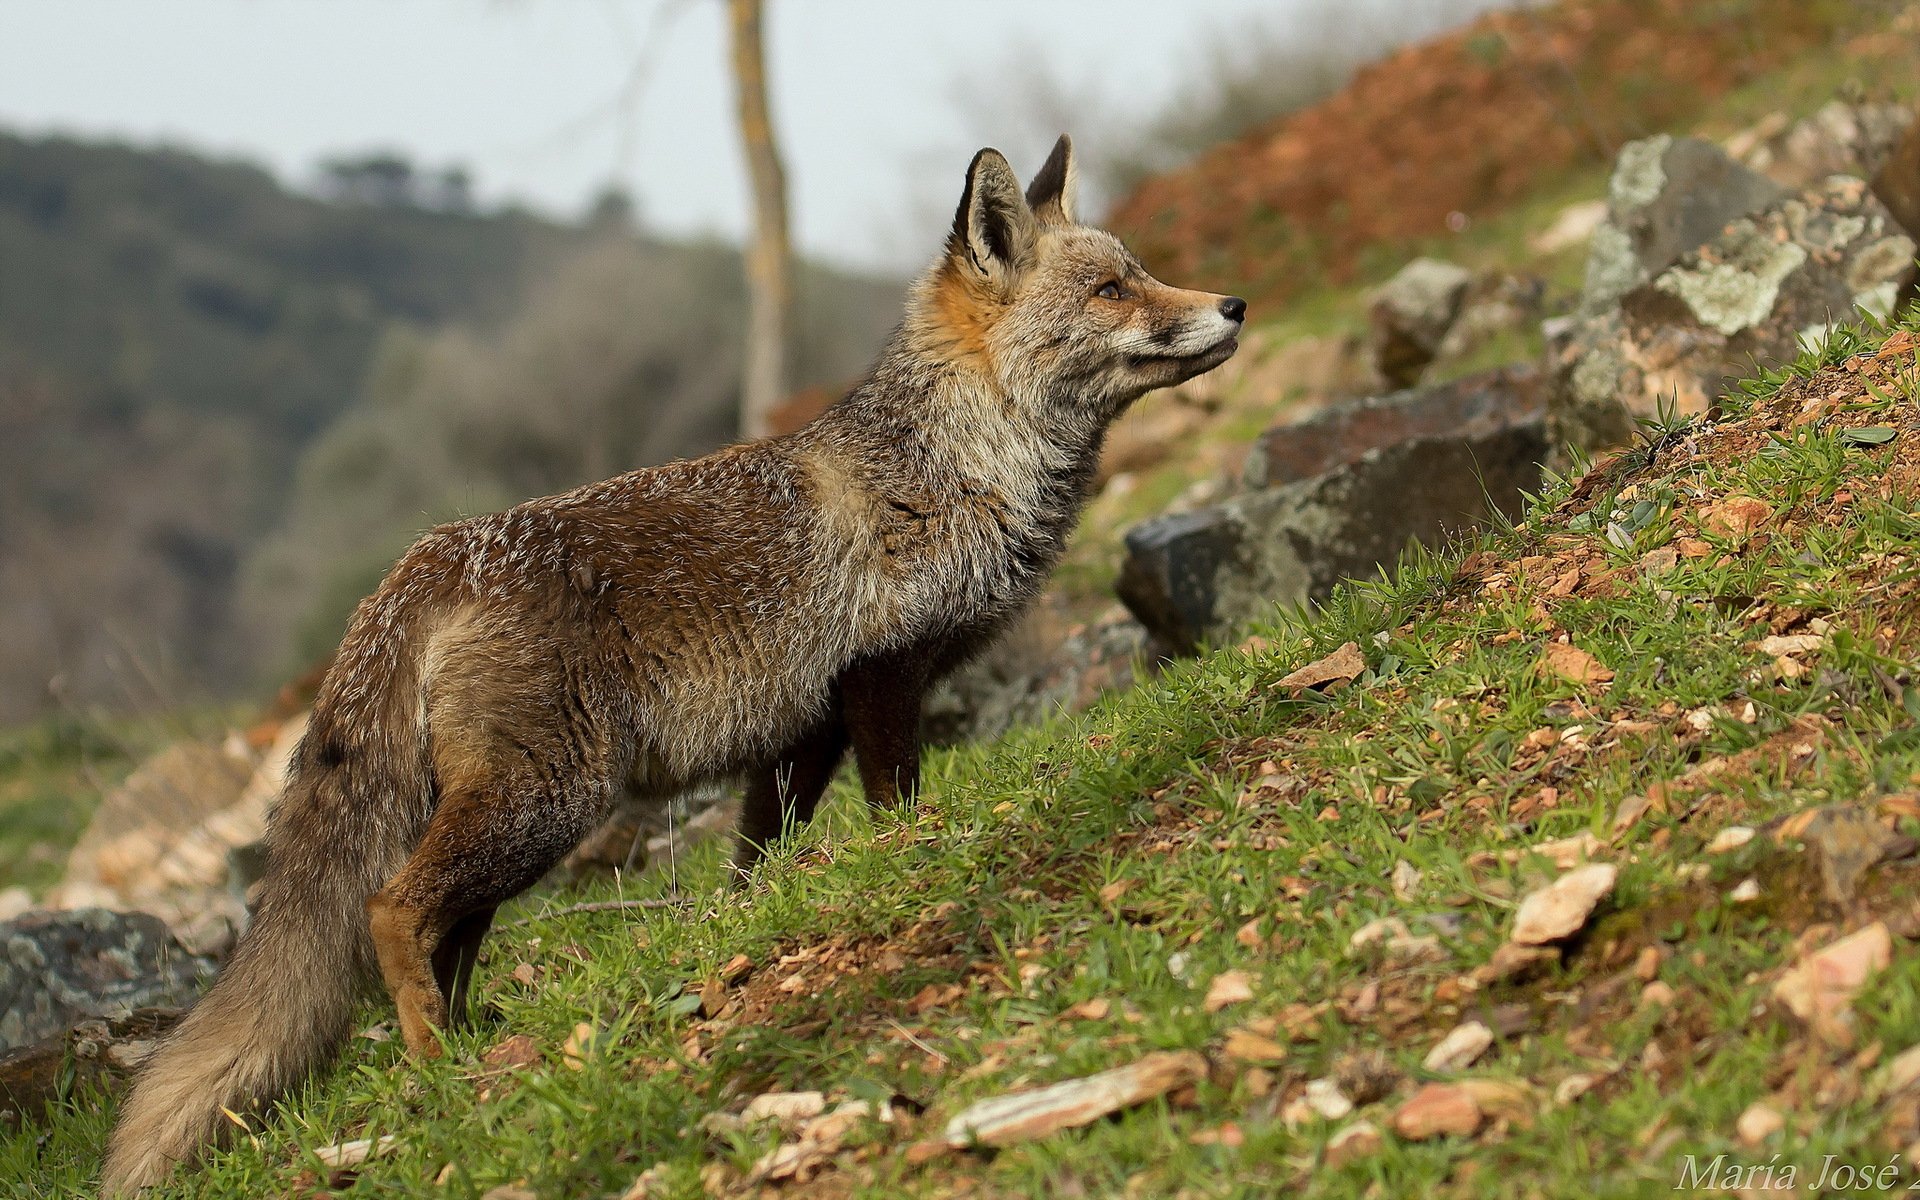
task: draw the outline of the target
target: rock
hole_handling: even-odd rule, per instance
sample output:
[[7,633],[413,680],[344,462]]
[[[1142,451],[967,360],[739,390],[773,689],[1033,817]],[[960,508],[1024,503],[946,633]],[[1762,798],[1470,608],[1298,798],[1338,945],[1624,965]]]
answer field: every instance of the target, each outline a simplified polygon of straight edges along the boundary
[[1663,134],[1624,145],[1618,154],[1608,188],[1607,217],[1592,233],[1580,308],[1589,314],[1603,311],[1692,250],[1713,240],[1731,220],[1776,202],[1784,192],[1777,184],[1742,166],[1709,142]]
[[159,919],[149,914],[88,909],[63,912],[34,912],[0,924],[0,1051],[48,1038],[87,1018],[120,1017],[141,1008],[185,1006],[216,969],[212,959],[194,956],[182,948]]
[[[1616,239],[1609,253],[1598,233],[1580,319],[1550,347],[1549,420],[1551,444],[1595,449],[1628,442],[1635,417],[1652,416],[1666,403],[1684,415],[1709,412],[1730,382],[1748,372],[1752,361],[1784,361],[1858,309],[1884,316],[1914,279],[1915,243],[1859,179],[1835,176],[1730,221],[1718,233],[1660,268],[1633,254]],[[1648,143],[1636,143],[1621,153],[1623,164]]]
[[1330,1077],[1323,1077],[1309,1081],[1305,1088],[1304,1099],[1315,1114],[1327,1120],[1339,1120],[1351,1114],[1355,1103],[1342,1091],[1338,1081]]
[[1736,1134],[1741,1143],[1749,1148],[1757,1147],[1786,1127],[1784,1117],[1776,1110],[1761,1102],[1755,1102],[1743,1111],[1736,1121]]
[[33,897],[23,886],[12,886],[0,890],[0,922],[9,921],[32,909],[34,905]]
[[1716,855],[1729,853],[1744,846],[1754,838],[1755,830],[1748,826],[1734,825],[1725,828],[1718,832],[1705,848],[1707,853]]
[[1457,1026],[1430,1050],[1423,1060],[1424,1069],[1438,1073],[1455,1073],[1468,1067],[1489,1049],[1493,1042],[1492,1031],[1480,1021],[1467,1021]]
[[1418,258],[1407,264],[1375,293],[1370,308],[1372,355],[1381,377],[1394,387],[1409,387],[1417,383],[1426,366],[1436,357],[1442,342],[1457,317],[1473,276],[1463,267],[1430,258]]
[[164,747],[137,767],[121,785],[108,793],[71,851],[63,883],[94,884],[125,893],[159,889],[159,866],[181,839],[240,798],[257,766],[236,738],[222,741],[187,741]]
[[1772,996],[1807,1024],[1819,1038],[1833,1045],[1849,1045],[1852,1039],[1852,1000],[1865,983],[1890,964],[1892,948],[1890,932],[1884,922],[1877,921],[1802,957],[1782,975],[1773,988]]
[[1540,945],[1564,939],[1582,928],[1601,899],[1610,893],[1617,877],[1617,870],[1612,864],[1593,864],[1567,872],[1546,887],[1526,896],[1516,911],[1510,941],[1522,945]]
[[1852,806],[1836,805],[1816,809],[1805,819],[1797,835],[1815,855],[1821,872],[1824,899],[1840,906],[1851,902],[1866,872],[1883,860],[1913,853],[1912,840],[1885,827],[1872,813]]
[[[1185,653],[1237,623],[1271,612],[1273,607],[1323,600],[1344,579],[1370,577],[1395,563],[1410,541],[1438,545],[1485,522],[1495,509],[1511,516],[1523,511],[1522,490],[1537,490],[1546,449],[1537,379],[1529,369],[1502,369],[1431,389],[1364,403],[1359,411],[1339,409],[1262,437],[1249,477],[1270,481],[1209,508],[1147,521],[1126,535],[1127,556],[1115,590],[1154,638],[1172,652]],[[1279,450],[1295,433],[1329,447],[1327,455],[1347,460],[1319,474],[1288,482]],[[1382,445],[1408,413],[1407,427],[1440,431]]]
[[1384,1142],[1383,1136],[1377,1127],[1369,1121],[1361,1120],[1341,1129],[1328,1140],[1325,1153],[1325,1160],[1329,1166],[1337,1167],[1375,1155],[1382,1149]]
[[1561,210],[1547,227],[1528,238],[1528,248],[1537,255],[1550,255],[1588,243],[1594,232],[1608,217],[1608,203],[1604,200],[1590,200],[1575,203]]
[[1909,235],[1920,238],[1920,120],[1909,126],[1873,178],[1872,185],[1874,192],[1892,216]]
[[1913,124],[1913,112],[1902,105],[1881,103],[1851,103],[1834,99],[1810,116],[1791,122],[1776,113],[1748,131],[1748,135],[1729,142],[1729,148],[1745,165],[1790,188],[1804,188],[1835,174],[1870,179],[1889,160],[1905,131]]
[[1483,1115],[1479,1105],[1467,1089],[1457,1084],[1432,1083],[1423,1086],[1398,1109],[1393,1118],[1393,1128],[1398,1135],[1411,1141],[1420,1141],[1448,1135],[1470,1136],[1479,1128]]
[[245,891],[257,876],[234,871],[250,862],[245,851],[262,837],[267,809],[280,796],[291,757],[305,731],[304,715],[282,722],[265,752],[256,758],[242,738],[174,744],[156,753],[108,796],[69,856],[67,874],[47,895],[47,908],[105,907],[144,910],[162,918],[181,936],[203,949],[228,947],[246,920]]
[[1453,435],[1476,441],[1530,419],[1540,413],[1543,400],[1531,371],[1509,368],[1446,384],[1396,392],[1329,407],[1304,419],[1274,426],[1261,434],[1248,449],[1241,480],[1246,489],[1272,488],[1303,481],[1361,462],[1368,454],[1409,441]]
[[995,737],[1018,725],[1036,723],[1059,713],[1083,711],[1108,692],[1128,687],[1135,679],[1135,662],[1157,658],[1149,646],[1146,628],[1119,608],[1086,625],[1067,626],[1052,614],[1038,613],[1011,631],[981,657],[940,683],[927,700],[922,734],[932,743],[946,745]]
[[1248,1064],[1272,1064],[1284,1061],[1287,1056],[1287,1047],[1269,1035],[1244,1027],[1229,1031],[1224,1042],[1223,1055],[1230,1061]]
[[180,1009],[150,1007],[113,1019],[86,1019],[59,1035],[0,1052],[0,1117],[12,1116],[37,1120],[48,1104],[61,1099],[83,1084],[114,1089],[122,1085],[180,1015]]
[[1084,1078],[976,1102],[949,1121],[942,1137],[951,1147],[1003,1146],[1041,1138],[1062,1129],[1078,1127],[1207,1077],[1207,1060],[1191,1052],[1155,1052],[1127,1065]]

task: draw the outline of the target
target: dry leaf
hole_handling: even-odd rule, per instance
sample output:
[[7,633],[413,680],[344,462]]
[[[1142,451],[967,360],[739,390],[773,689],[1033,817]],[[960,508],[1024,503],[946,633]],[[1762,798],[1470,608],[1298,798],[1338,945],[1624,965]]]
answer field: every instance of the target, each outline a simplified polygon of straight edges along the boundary
[[1323,658],[1298,669],[1279,680],[1275,686],[1300,691],[1338,681],[1351,681],[1365,670],[1364,659],[1356,643],[1348,642]]
[[1547,646],[1539,665],[1540,672],[1553,675],[1577,685],[1599,684],[1611,681],[1615,674],[1592,655],[1571,643],[1551,642]]
[[507,1038],[484,1051],[481,1056],[482,1062],[497,1072],[532,1066],[539,1061],[541,1056],[537,1044],[531,1036],[519,1034]]
[[1230,970],[1215,977],[1209,987],[1203,1003],[1206,1011],[1210,1013],[1218,1012],[1232,1005],[1249,1001],[1253,998],[1250,975],[1244,970]]

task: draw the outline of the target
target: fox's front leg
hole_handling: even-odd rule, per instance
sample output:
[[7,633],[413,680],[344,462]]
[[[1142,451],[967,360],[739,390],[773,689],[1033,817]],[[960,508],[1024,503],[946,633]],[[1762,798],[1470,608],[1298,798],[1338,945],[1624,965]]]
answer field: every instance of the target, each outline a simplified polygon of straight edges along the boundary
[[744,795],[733,865],[740,878],[744,879],[774,839],[809,822],[847,747],[847,735],[836,697],[824,722],[786,748],[775,763],[751,777]]
[[847,668],[840,679],[841,709],[868,804],[879,809],[913,801],[919,785],[920,723],[922,702],[929,683],[929,665],[924,655],[898,654],[861,659]]

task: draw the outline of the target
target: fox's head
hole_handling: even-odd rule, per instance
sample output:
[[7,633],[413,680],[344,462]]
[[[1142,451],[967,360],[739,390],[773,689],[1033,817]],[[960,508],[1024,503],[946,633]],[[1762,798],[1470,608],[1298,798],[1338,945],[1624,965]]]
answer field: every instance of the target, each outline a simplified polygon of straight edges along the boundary
[[1006,159],[995,149],[983,149],[973,158],[944,253],[919,288],[915,308],[919,326],[948,352],[995,377],[1011,396],[1072,409],[1105,422],[1147,391],[1179,383],[1225,362],[1236,350],[1247,306],[1241,298],[1176,288],[1155,280],[1116,236],[1077,222],[1074,215],[1075,171],[1071,141],[1063,135],[1024,193]]

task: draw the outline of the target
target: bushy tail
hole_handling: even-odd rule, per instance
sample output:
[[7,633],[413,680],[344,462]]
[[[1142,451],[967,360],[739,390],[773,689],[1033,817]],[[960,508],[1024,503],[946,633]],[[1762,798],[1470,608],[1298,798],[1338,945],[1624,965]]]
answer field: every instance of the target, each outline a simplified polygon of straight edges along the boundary
[[163,1180],[177,1163],[189,1161],[235,1128],[227,1112],[245,1113],[273,1100],[325,1063],[346,1038],[360,989],[374,967],[364,902],[394,872],[417,837],[415,791],[388,770],[366,778],[367,758],[349,765],[317,766],[307,751],[320,731],[310,730],[285,797],[269,825],[269,867],[252,923],[216,983],[144,1065],[123,1106],[103,1164],[102,1195],[122,1198]]

